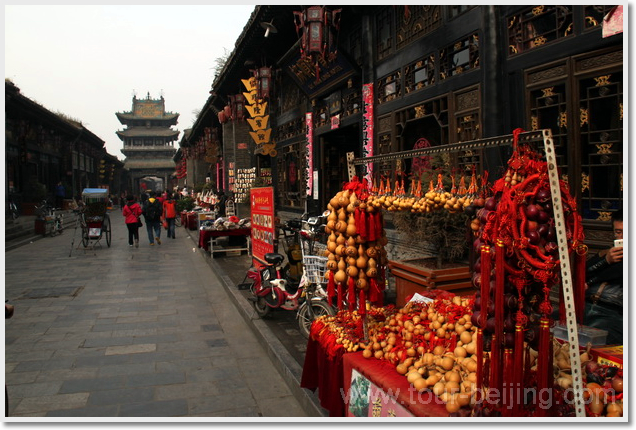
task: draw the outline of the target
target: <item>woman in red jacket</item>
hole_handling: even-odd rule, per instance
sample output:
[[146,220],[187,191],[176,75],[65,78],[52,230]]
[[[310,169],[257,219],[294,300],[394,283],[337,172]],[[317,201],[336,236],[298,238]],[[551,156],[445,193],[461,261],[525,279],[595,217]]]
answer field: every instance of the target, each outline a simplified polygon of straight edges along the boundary
[[139,247],[139,232],[138,232],[140,221],[140,217],[142,213],[142,209],[140,205],[135,201],[135,196],[130,195],[126,198],[127,202],[122,211],[122,213],[125,218],[125,222],[127,226],[129,234],[129,246],[132,247],[134,242],[135,247]]

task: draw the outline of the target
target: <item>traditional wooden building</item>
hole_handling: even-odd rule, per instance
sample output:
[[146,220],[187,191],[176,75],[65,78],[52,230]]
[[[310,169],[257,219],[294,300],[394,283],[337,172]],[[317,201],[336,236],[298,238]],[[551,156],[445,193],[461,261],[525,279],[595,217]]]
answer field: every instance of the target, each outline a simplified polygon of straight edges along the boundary
[[127,112],[116,112],[117,117],[121,124],[126,126],[125,130],[116,131],[124,146],[121,152],[126,155],[125,166],[129,171],[131,191],[136,194],[144,190],[150,183],[154,184],[155,191],[162,191],[166,189],[172,189],[176,183],[174,178],[175,164],[173,160],[176,150],[173,143],[178,139],[179,131],[170,127],[177,125],[179,114],[166,111],[164,98],[152,99],[148,93],[146,99],[139,99],[133,95],[132,104],[132,110]]
[[[623,142],[623,40],[617,7],[573,5],[506,5],[310,6],[256,6],[222,72],[214,79],[210,95],[191,135],[202,134],[205,127],[220,129],[224,189],[243,195],[251,184],[237,179],[254,169],[256,178],[273,177],[278,212],[285,213],[320,212],[348,178],[346,154],[352,151],[357,158],[509,134],[515,129],[552,129],[562,175],[567,180],[583,216],[588,244],[599,246],[610,243],[609,215],[622,206]],[[451,168],[458,172],[488,172],[491,181],[500,176],[511,149],[504,148],[453,154]],[[395,178],[397,164],[387,162],[374,164],[371,178]],[[405,160],[401,170],[412,174],[412,160]]]
[[103,140],[82,125],[80,121],[61,114],[52,112],[23,94],[13,82],[5,79],[5,193],[21,203],[23,214],[30,214],[35,204],[39,204],[45,198],[49,198],[53,203],[53,197],[58,182],[62,182],[68,199],[79,196],[84,188],[108,187],[113,195],[120,194],[121,178],[126,176],[122,162],[106,151]]

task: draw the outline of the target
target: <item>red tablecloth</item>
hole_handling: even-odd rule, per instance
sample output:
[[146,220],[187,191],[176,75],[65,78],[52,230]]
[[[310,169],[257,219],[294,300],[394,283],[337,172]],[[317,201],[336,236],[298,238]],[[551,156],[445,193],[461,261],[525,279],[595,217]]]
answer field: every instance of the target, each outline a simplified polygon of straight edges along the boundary
[[197,213],[188,213],[186,219],[186,224],[188,229],[191,230],[197,230],[198,228],[198,217]]
[[394,399],[416,417],[449,417],[443,402],[429,390],[420,393],[407,381],[406,377],[397,373],[394,366],[383,360],[372,359],[365,359],[361,352],[344,354],[342,360],[344,393],[348,393],[350,387],[352,370],[355,369],[375,385],[386,393],[391,393]]
[[387,362],[375,359],[365,359],[361,352],[351,353],[345,353],[343,349],[338,349],[335,356],[331,357],[323,345],[310,337],[308,341],[300,387],[314,391],[318,389],[318,396],[322,407],[328,410],[331,417],[345,417],[347,412],[347,402],[351,381],[352,369],[356,370],[383,391],[390,394],[415,417],[445,417],[449,415],[443,402],[429,390],[422,393],[417,392],[404,376],[398,374],[393,366]]
[[343,417],[345,412],[345,402],[340,390],[343,386],[343,349],[339,349],[335,357],[329,357],[325,349],[321,346],[319,342],[314,340],[310,337],[308,341],[300,387],[314,391],[318,388],[318,396],[322,407],[328,410],[331,417]]
[[199,230],[199,247],[209,251],[209,246],[210,238],[214,237],[235,236],[250,236],[252,230],[248,228],[244,228],[242,229],[220,230]]

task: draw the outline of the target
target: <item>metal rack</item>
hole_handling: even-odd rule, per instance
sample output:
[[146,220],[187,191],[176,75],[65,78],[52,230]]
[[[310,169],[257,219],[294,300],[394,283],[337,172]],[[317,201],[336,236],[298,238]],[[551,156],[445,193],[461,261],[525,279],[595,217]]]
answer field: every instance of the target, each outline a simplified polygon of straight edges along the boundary
[[[575,410],[577,417],[585,417],[585,410],[583,396],[583,385],[579,352],[578,330],[574,302],[574,295],[564,216],[558,173],[558,168],[551,129],[543,129],[535,131],[520,133],[518,137],[518,144],[527,143],[542,144],[548,168],[548,175],[554,214],[563,289],[563,297],[566,313],[566,324],[570,346],[569,350],[573,381]],[[515,135],[511,134],[463,142],[429,147],[356,159],[351,151],[347,155],[349,182],[355,175],[355,166],[376,162],[407,159],[422,156],[467,150],[506,146],[513,145]]]

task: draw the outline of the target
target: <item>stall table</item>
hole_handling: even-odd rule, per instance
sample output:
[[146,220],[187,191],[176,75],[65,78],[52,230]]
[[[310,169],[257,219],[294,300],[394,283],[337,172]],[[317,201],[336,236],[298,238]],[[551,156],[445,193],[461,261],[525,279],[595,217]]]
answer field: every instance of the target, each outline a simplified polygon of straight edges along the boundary
[[[251,229],[247,228],[243,228],[239,229],[219,230],[199,229],[199,247],[202,248],[211,253],[211,257],[214,258],[214,254],[219,252],[238,251],[249,251],[249,237],[251,233]],[[230,248],[215,248],[215,240],[220,237],[241,237],[245,238],[246,244],[242,246]]]
[[422,393],[417,392],[404,376],[397,373],[394,366],[382,360],[364,358],[361,352],[345,353],[342,348],[330,352],[329,347],[310,337],[308,341],[300,387],[313,391],[317,390],[321,406],[328,411],[330,417],[360,416],[352,412],[349,401],[352,397],[351,385],[352,377],[356,373],[367,379],[374,388],[370,393],[368,415],[363,416],[442,417],[449,416],[443,402],[429,390]]

